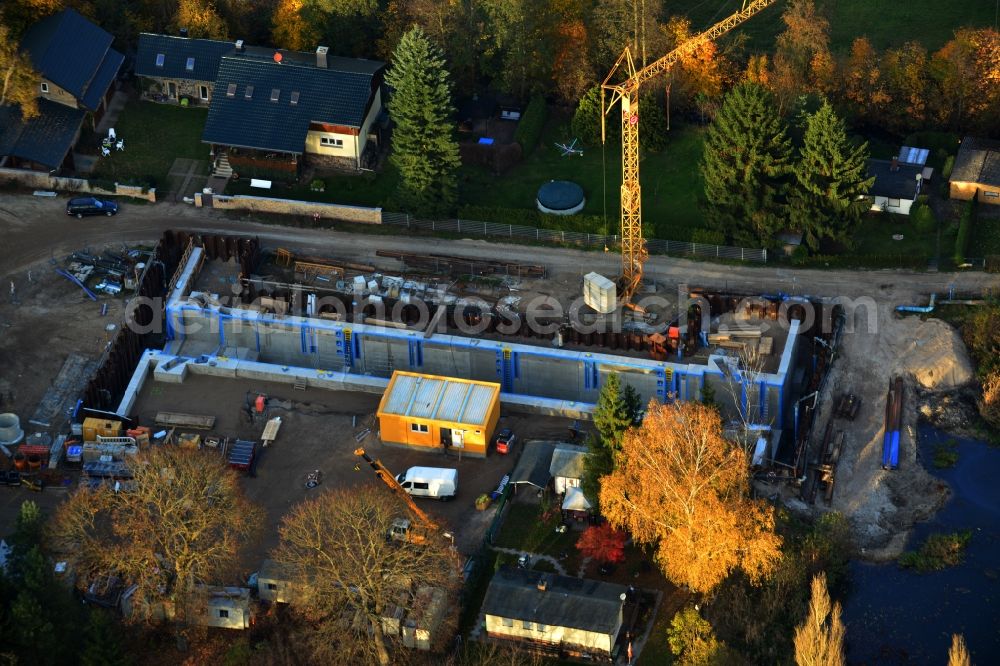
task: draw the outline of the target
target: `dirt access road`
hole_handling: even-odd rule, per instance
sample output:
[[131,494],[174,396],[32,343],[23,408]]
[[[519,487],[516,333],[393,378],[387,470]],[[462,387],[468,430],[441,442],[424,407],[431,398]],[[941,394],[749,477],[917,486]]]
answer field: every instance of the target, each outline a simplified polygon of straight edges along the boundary
[[[250,234],[259,236],[265,245],[291,244],[309,253],[349,255],[356,261],[374,260],[376,248],[419,252],[442,252],[478,258],[517,257],[521,262],[545,265],[552,280],[570,285],[592,270],[613,276],[621,266],[618,255],[550,247],[515,245],[472,239],[445,241],[435,237],[354,233],[331,230],[285,227],[229,218],[220,213],[183,204],[124,205],[118,217],[77,220],[64,215],[65,197],[50,199],[21,195],[4,194],[0,199],[0,229],[3,233],[4,251],[0,257],[0,275],[26,271],[33,263],[89,246],[100,246],[107,243],[157,240],[163,230],[173,228],[200,232]],[[727,290],[732,289],[855,298],[869,296],[885,304],[911,303],[934,292],[945,294],[951,284],[960,292],[975,292],[1000,285],[1000,277],[977,272],[959,273],[924,273],[908,271],[801,270],[751,265],[722,265],[655,255],[646,263],[646,278],[662,284],[686,283],[693,287]]]

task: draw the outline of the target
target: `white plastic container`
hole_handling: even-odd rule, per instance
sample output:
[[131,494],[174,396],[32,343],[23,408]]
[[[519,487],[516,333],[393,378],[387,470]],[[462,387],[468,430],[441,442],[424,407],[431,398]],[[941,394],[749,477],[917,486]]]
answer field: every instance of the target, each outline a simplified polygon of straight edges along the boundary
[[584,303],[598,313],[607,314],[614,312],[617,305],[617,296],[615,283],[609,279],[595,272],[584,275]]

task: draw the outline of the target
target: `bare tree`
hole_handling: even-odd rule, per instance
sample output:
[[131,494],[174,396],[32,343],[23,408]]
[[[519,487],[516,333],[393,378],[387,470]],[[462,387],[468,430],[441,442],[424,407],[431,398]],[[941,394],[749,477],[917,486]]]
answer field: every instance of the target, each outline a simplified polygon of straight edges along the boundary
[[808,615],[802,624],[796,628],[794,639],[795,658],[797,666],[844,666],[846,662],[844,652],[845,629],[841,619],[841,607],[839,602],[831,604],[825,574],[821,573],[812,579],[812,596],[810,601]]
[[737,431],[737,436],[747,456],[748,462],[752,460],[758,433],[752,426],[771,425],[774,417],[766,414],[764,402],[768,397],[761,389],[761,382],[764,372],[766,357],[755,344],[744,344],[731,356],[727,357],[728,363],[722,369],[725,376],[723,387],[733,409],[726,411]]
[[[490,640],[467,642],[459,649],[449,655],[442,666],[542,666],[544,660],[538,653],[532,652],[520,645],[506,641]],[[439,660],[434,664],[442,664]]]
[[138,585],[133,599],[138,603],[172,600],[181,617],[195,585],[220,583],[236,573],[241,549],[259,529],[263,513],[244,496],[237,476],[216,454],[157,446],[135,457],[129,466],[133,479],[121,492],[106,484],[94,489],[82,488],[58,508],[49,534],[54,550],[73,563],[83,582],[95,575],[119,575],[126,583]]
[[[387,538],[392,522],[406,509],[387,492],[377,487],[366,486],[360,489],[340,489],[328,492],[298,505],[284,519],[280,529],[281,543],[272,556],[289,574],[296,583],[297,595],[291,606],[312,626],[309,640],[315,660],[326,663],[400,663],[407,660],[406,652],[392,649],[399,647],[400,637],[391,630],[395,617],[400,623],[409,615],[421,615],[427,608],[421,602],[429,597],[420,590],[442,590],[447,596],[444,609],[456,607],[452,597],[461,580],[453,550],[442,534],[419,544],[398,541]],[[433,633],[438,640],[448,640],[452,618],[448,617]]]
[[961,634],[952,634],[952,643],[949,652],[948,666],[972,666],[971,657],[967,648],[964,638]]

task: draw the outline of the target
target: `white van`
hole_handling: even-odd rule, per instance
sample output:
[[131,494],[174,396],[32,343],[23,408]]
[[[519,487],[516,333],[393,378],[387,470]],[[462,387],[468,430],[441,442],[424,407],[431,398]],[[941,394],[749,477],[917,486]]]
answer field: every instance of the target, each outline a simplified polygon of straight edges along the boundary
[[442,500],[453,499],[458,490],[457,470],[452,468],[416,467],[411,467],[404,473],[397,476],[397,481],[409,495],[416,497],[428,497]]

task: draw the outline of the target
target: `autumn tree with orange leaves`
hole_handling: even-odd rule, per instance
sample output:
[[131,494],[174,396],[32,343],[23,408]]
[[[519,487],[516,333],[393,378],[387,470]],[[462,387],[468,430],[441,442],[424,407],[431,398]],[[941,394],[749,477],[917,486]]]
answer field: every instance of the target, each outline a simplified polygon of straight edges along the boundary
[[790,109],[794,99],[803,94],[814,92],[825,94],[831,91],[836,79],[836,73],[829,47],[829,21],[817,11],[813,0],[792,0],[781,17],[787,28],[778,36],[769,80],[780,111],[785,112]]
[[965,28],[957,31],[954,38],[932,56],[928,68],[937,93],[933,97],[936,122],[953,128],[984,126],[986,120],[996,121],[1000,106],[1000,33],[991,28],[975,29]]
[[127,584],[135,584],[134,607],[139,608],[146,602],[173,601],[178,617],[183,618],[196,584],[223,584],[234,580],[242,548],[258,533],[263,513],[244,496],[237,475],[216,455],[173,447],[155,447],[130,459],[129,468],[133,480],[119,491],[107,483],[95,489],[82,488],[59,506],[49,532],[51,549],[72,564],[82,584],[100,576],[117,575]]
[[891,100],[886,89],[886,85],[880,69],[879,55],[866,37],[859,37],[853,41],[849,55],[844,66],[844,95],[856,118],[864,122],[876,122],[880,120],[883,112]]
[[711,591],[735,569],[742,569],[752,582],[759,583],[774,569],[780,558],[782,540],[776,533],[773,511],[767,504],[749,498],[749,468],[744,450],[723,438],[721,417],[715,409],[696,403],[657,404],[651,401],[642,425],[626,432],[615,471],[603,479],[600,496],[602,511],[612,526],[628,531],[637,543],[654,545],[656,562],[672,582],[702,593]]
[[[707,41],[700,44],[691,53],[684,55],[668,74],[668,85],[672,110],[683,114],[690,114],[696,111],[706,112],[708,103],[721,97],[725,83],[731,78],[731,65],[714,41]],[[670,41],[670,50],[692,39],[693,33],[690,20],[684,17],[672,17],[663,29]]]

